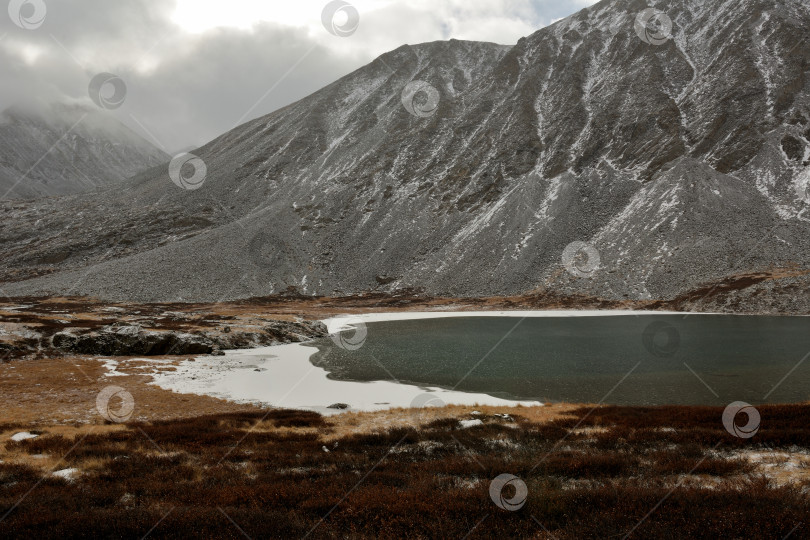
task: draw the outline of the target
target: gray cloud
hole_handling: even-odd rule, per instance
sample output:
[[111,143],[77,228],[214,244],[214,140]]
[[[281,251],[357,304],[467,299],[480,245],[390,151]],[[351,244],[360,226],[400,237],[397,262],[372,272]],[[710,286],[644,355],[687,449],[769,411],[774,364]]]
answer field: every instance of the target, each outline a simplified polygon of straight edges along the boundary
[[[0,17],[0,109],[22,102],[76,101],[92,104],[87,94],[88,82],[99,72],[117,73],[127,84],[127,100],[111,114],[169,152],[202,144],[238,124],[277,109],[313,92],[401,44],[450,38],[487,40],[508,43],[582,7],[592,4],[594,0],[446,0],[438,3],[393,1],[361,14],[361,28],[351,38],[335,38],[321,27],[284,25],[269,21],[259,22],[249,29],[219,28],[191,34],[172,21],[175,3],[164,0],[47,0],[47,16],[41,27],[31,31],[16,27],[9,17]],[[315,12],[326,3],[313,3]]]
[[127,80],[130,94],[127,103],[129,118],[150,132],[170,151],[184,145],[200,145],[243,122],[275,110],[319,89],[355,68],[353,60],[333,55],[328,50],[291,29],[264,24],[249,32],[218,30],[200,37],[187,50],[166,58],[156,68],[145,73],[122,68],[120,75]]

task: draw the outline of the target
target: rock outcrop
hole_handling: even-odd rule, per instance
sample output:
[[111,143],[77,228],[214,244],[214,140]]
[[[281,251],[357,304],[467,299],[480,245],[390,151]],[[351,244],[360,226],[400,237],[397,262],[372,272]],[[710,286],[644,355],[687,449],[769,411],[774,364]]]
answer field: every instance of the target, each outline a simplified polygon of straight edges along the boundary
[[54,334],[51,339],[51,344],[54,349],[64,352],[82,354],[110,356],[147,356],[208,354],[227,349],[247,348],[305,341],[327,335],[326,328],[321,322],[292,322],[279,321],[268,324],[258,332],[230,332],[224,334],[200,331],[195,333],[168,331],[145,330],[137,326],[130,326],[106,328],[99,331],[82,332],[64,331]]

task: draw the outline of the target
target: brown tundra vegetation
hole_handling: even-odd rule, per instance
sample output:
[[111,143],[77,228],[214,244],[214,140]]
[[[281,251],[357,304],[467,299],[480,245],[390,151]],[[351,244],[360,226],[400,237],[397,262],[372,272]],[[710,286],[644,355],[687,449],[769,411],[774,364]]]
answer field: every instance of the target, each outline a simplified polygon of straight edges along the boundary
[[[181,419],[83,427],[70,437],[44,427],[37,438],[6,442],[0,469],[0,535],[5,538],[245,538],[671,538],[808,538],[810,507],[807,497],[810,438],[808,405],[760,406],[761,428],[753,438],[740,440],[726,431],[720,419],[722,410],[710,407],[570,407],[565,414],[540,421],[530,408],[513,408],[505,418],[484,407],[476,416],[431,414],[423,423],[409,422],[365,432],[348,430],[352,414],[326,418],[310,412],[280,410],[236,412]],[[523,479],[529,492],[524,506],[515,512],[494,505],[489,492],[491,480],[504,472]],[[46,469],[37,463],[42,456],[56,456],[60,461]],[[459,419],[479,418],[482,423],[464,428]],[[2,425],[0,431],[8,435],[25,426]],[[54,476],[51,471],[67,469],[72,473]],[[507,487],[502,495],[512,498],[514,487]]]

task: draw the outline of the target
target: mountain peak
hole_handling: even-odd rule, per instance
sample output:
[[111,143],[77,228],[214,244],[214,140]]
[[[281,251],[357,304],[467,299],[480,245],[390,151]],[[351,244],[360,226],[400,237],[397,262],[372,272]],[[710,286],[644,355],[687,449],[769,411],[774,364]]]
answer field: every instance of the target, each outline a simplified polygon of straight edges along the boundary
[[[739,272],[788,265],[810,266],[807,202],[800,194],[810,158],[810,80],[805,75],[810,56],[810,11],[797,1],[761,0],[669,3],[664,1],[606,0],[508,46],[477,42],[449,41],[401,46],[306,98],[228,132],[195,152],[208,171],[203,185],[191,192],[176,188],[163,170],[141,174],[136,182],[70,204],[127,207],[127,218],[106,214],[83,244],[92,246],[59,264],[60,274],[19,284],[18,292],[61,291],[93,263],[94,281],[82,283],[77,292],[113,298],[162,301],[175,295],[197,300],[222,299],[223,284],[233,285],[232,297],[260,296],[294,287],[306,293],[326,294],[417,287],[434,294],[471,295],[516,294],[539,289],[612,298],[668,298]],[[601,263],[588,278],[566,271],[561,255],[571,243],[585,242],[601,254]],[[660,10],[658,29],[637,28],[636,19],[649,7]],[[27,256],[10,261],[26,273],[40,270]],[[764,231],[778,230],[780,241],[760,242]],[[37,238],[43,252],[59,244],[59,240]],[[115,241],[124,235],[107,231],[129,231],[124,251]],[[21,219],[14,232],[25,239],[27,222]],[[75,206],[62,206],[56,213],[72,212]],[[218,254],[201,261],[199,252]],[[170,218],[171,232],[159,227]]]
[[12,106],[0,113],[0,145],[5,149],[0,164],[0,195],[5,194],[4,198],[34,198],[42,196],[73,194],[117,183],[148,168],[168,161],[169,156],[154,147],[107,112],[80,102],[51,102],[47,103],[25,103]]

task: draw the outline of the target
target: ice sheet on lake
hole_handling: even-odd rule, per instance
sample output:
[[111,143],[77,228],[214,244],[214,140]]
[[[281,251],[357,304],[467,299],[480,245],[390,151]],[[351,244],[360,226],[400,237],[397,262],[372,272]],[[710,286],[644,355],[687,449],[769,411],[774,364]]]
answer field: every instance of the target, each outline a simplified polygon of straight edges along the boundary
[[309,358],[319,349],[297,343],[246,350],[228,351],[225,356],[204,357],[181,362],[175,371],[161,367],[153,375],[153,384],[165,389],[177,392],[211,396],[241,403],[255,403],[268,406],[314,410],[326,414],[335,414],[343,411],[327,408],[332,404],[345,403],[353,410],[371,411],[397,407],[409,407],[415,398],[429,391],[446,404],[474,405],[542,405],[533,401],[514,401],[497,398],[486,394],[471,393],[424,387],[387,381],[355,382],[330,379],[327,371],[310,363]]

